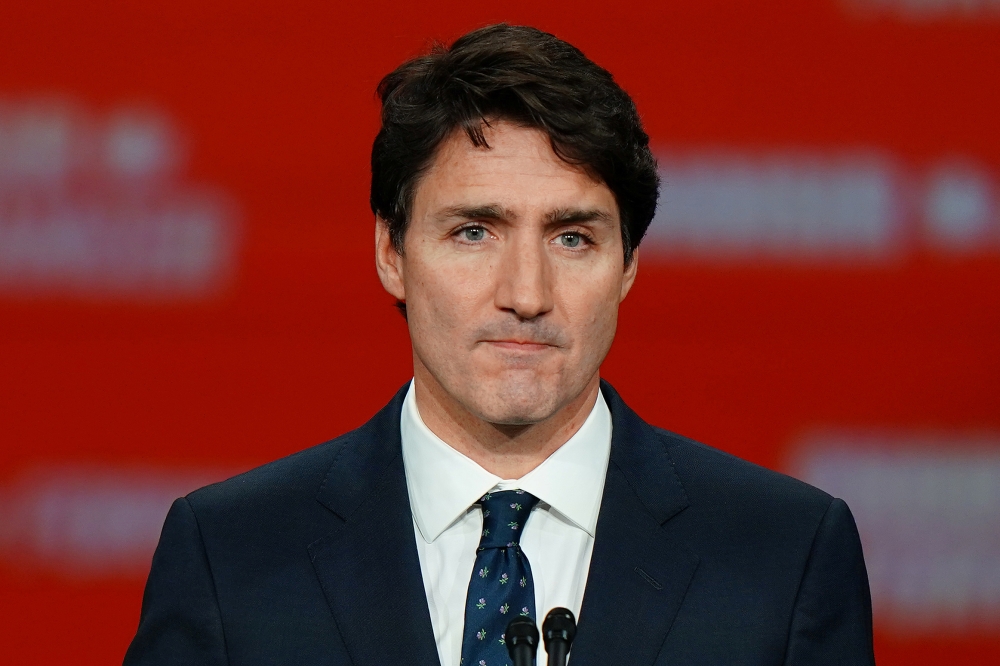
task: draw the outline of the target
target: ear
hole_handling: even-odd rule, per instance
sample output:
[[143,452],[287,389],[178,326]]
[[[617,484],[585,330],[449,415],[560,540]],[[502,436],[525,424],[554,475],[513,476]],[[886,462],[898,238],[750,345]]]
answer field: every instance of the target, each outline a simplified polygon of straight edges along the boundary
[[625,267],[623,277],[619,303],[623,301],[629,292],[636,279],[639,257],[639,252],[637,248],[633,250],[632,258],[629,264]]
[[376,217],[375,224],[375,258],[377,271],[381,282],[385,290],[399,301],[405,301],[405,295],[403,265],[403,257],[396,249],[391,239],[387,222],[380,217]]

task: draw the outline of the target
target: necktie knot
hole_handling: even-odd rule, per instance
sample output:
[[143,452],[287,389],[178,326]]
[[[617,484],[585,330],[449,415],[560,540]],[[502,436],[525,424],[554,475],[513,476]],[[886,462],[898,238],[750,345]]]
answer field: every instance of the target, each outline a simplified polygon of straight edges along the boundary
[[539,499],[522,490],[511,490],[485,494],[480,500],[483,516],[483,530],[479,548],[503,548],[519,545],[526,520]]

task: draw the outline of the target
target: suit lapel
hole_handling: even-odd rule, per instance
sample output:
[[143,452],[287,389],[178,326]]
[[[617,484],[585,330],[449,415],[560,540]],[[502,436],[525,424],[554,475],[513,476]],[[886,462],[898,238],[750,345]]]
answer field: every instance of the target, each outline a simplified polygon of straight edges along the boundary
[[653,429],[628,408],[608,384],[602,382],[602,389],[612,413],[613,423],[612,451],[597,528],[594,550],[580,618],[578,636],[572,650],[574,666],[604,666],[608,664],[628,664],[638,666],[653,664],[679,609],[698,564],[698,556],[685,545],[670,536],[664,525],[687,506],[687,499],[665,446]]
[[341,519],[337,529],[309,546],[310,556],[346,647],[354,664],[378,666],[396,663],[439,664],[418,557],[401,453],[399,418],[405,388],[367,424],[347,437],[316,498]]

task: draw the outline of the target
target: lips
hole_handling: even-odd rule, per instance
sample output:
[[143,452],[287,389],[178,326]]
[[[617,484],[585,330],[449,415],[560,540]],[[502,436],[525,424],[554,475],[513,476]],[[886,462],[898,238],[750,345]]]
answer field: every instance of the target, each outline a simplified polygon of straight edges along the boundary
[[540,351],[549,349],[553,346],[547,343],[525,340],[487,340],[483,342],[505,349],[516,351]]
[[568,338],[560,328],[552,322],[540,320],[530,322],[516,322],[509,320],[503,320],[486,324],[474,330],[471,338],[479,343],[492,345],[512,351],[520,350],[525,352],[567,347],[569,342]]

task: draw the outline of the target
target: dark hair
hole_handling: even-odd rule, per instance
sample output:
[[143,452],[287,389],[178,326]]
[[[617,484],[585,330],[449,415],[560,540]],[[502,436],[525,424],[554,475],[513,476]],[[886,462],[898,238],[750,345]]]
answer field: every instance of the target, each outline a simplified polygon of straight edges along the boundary
[[371,160],[372,174],[370,201],[373,212],[387,223],[395,249],[401,253],[416,183],[431,162],[440,144],[460,127],[475,146],[488,147],[482,128],[491,120],[504,119],[547,132],[554,152],[568,163],[579,165],[606,184],[615,196],[619,210],[625,261],[628,265],[655,212],[659,182],[655,162],[633,101],[608,72],[588,59],[580,50],[548,33],[529,27],[500,24],[477,29],[456,40],[449,48],[437,44],[429,54],[409,60],[383,78],[377,89],[382,103],[381,128],[374,141]]

